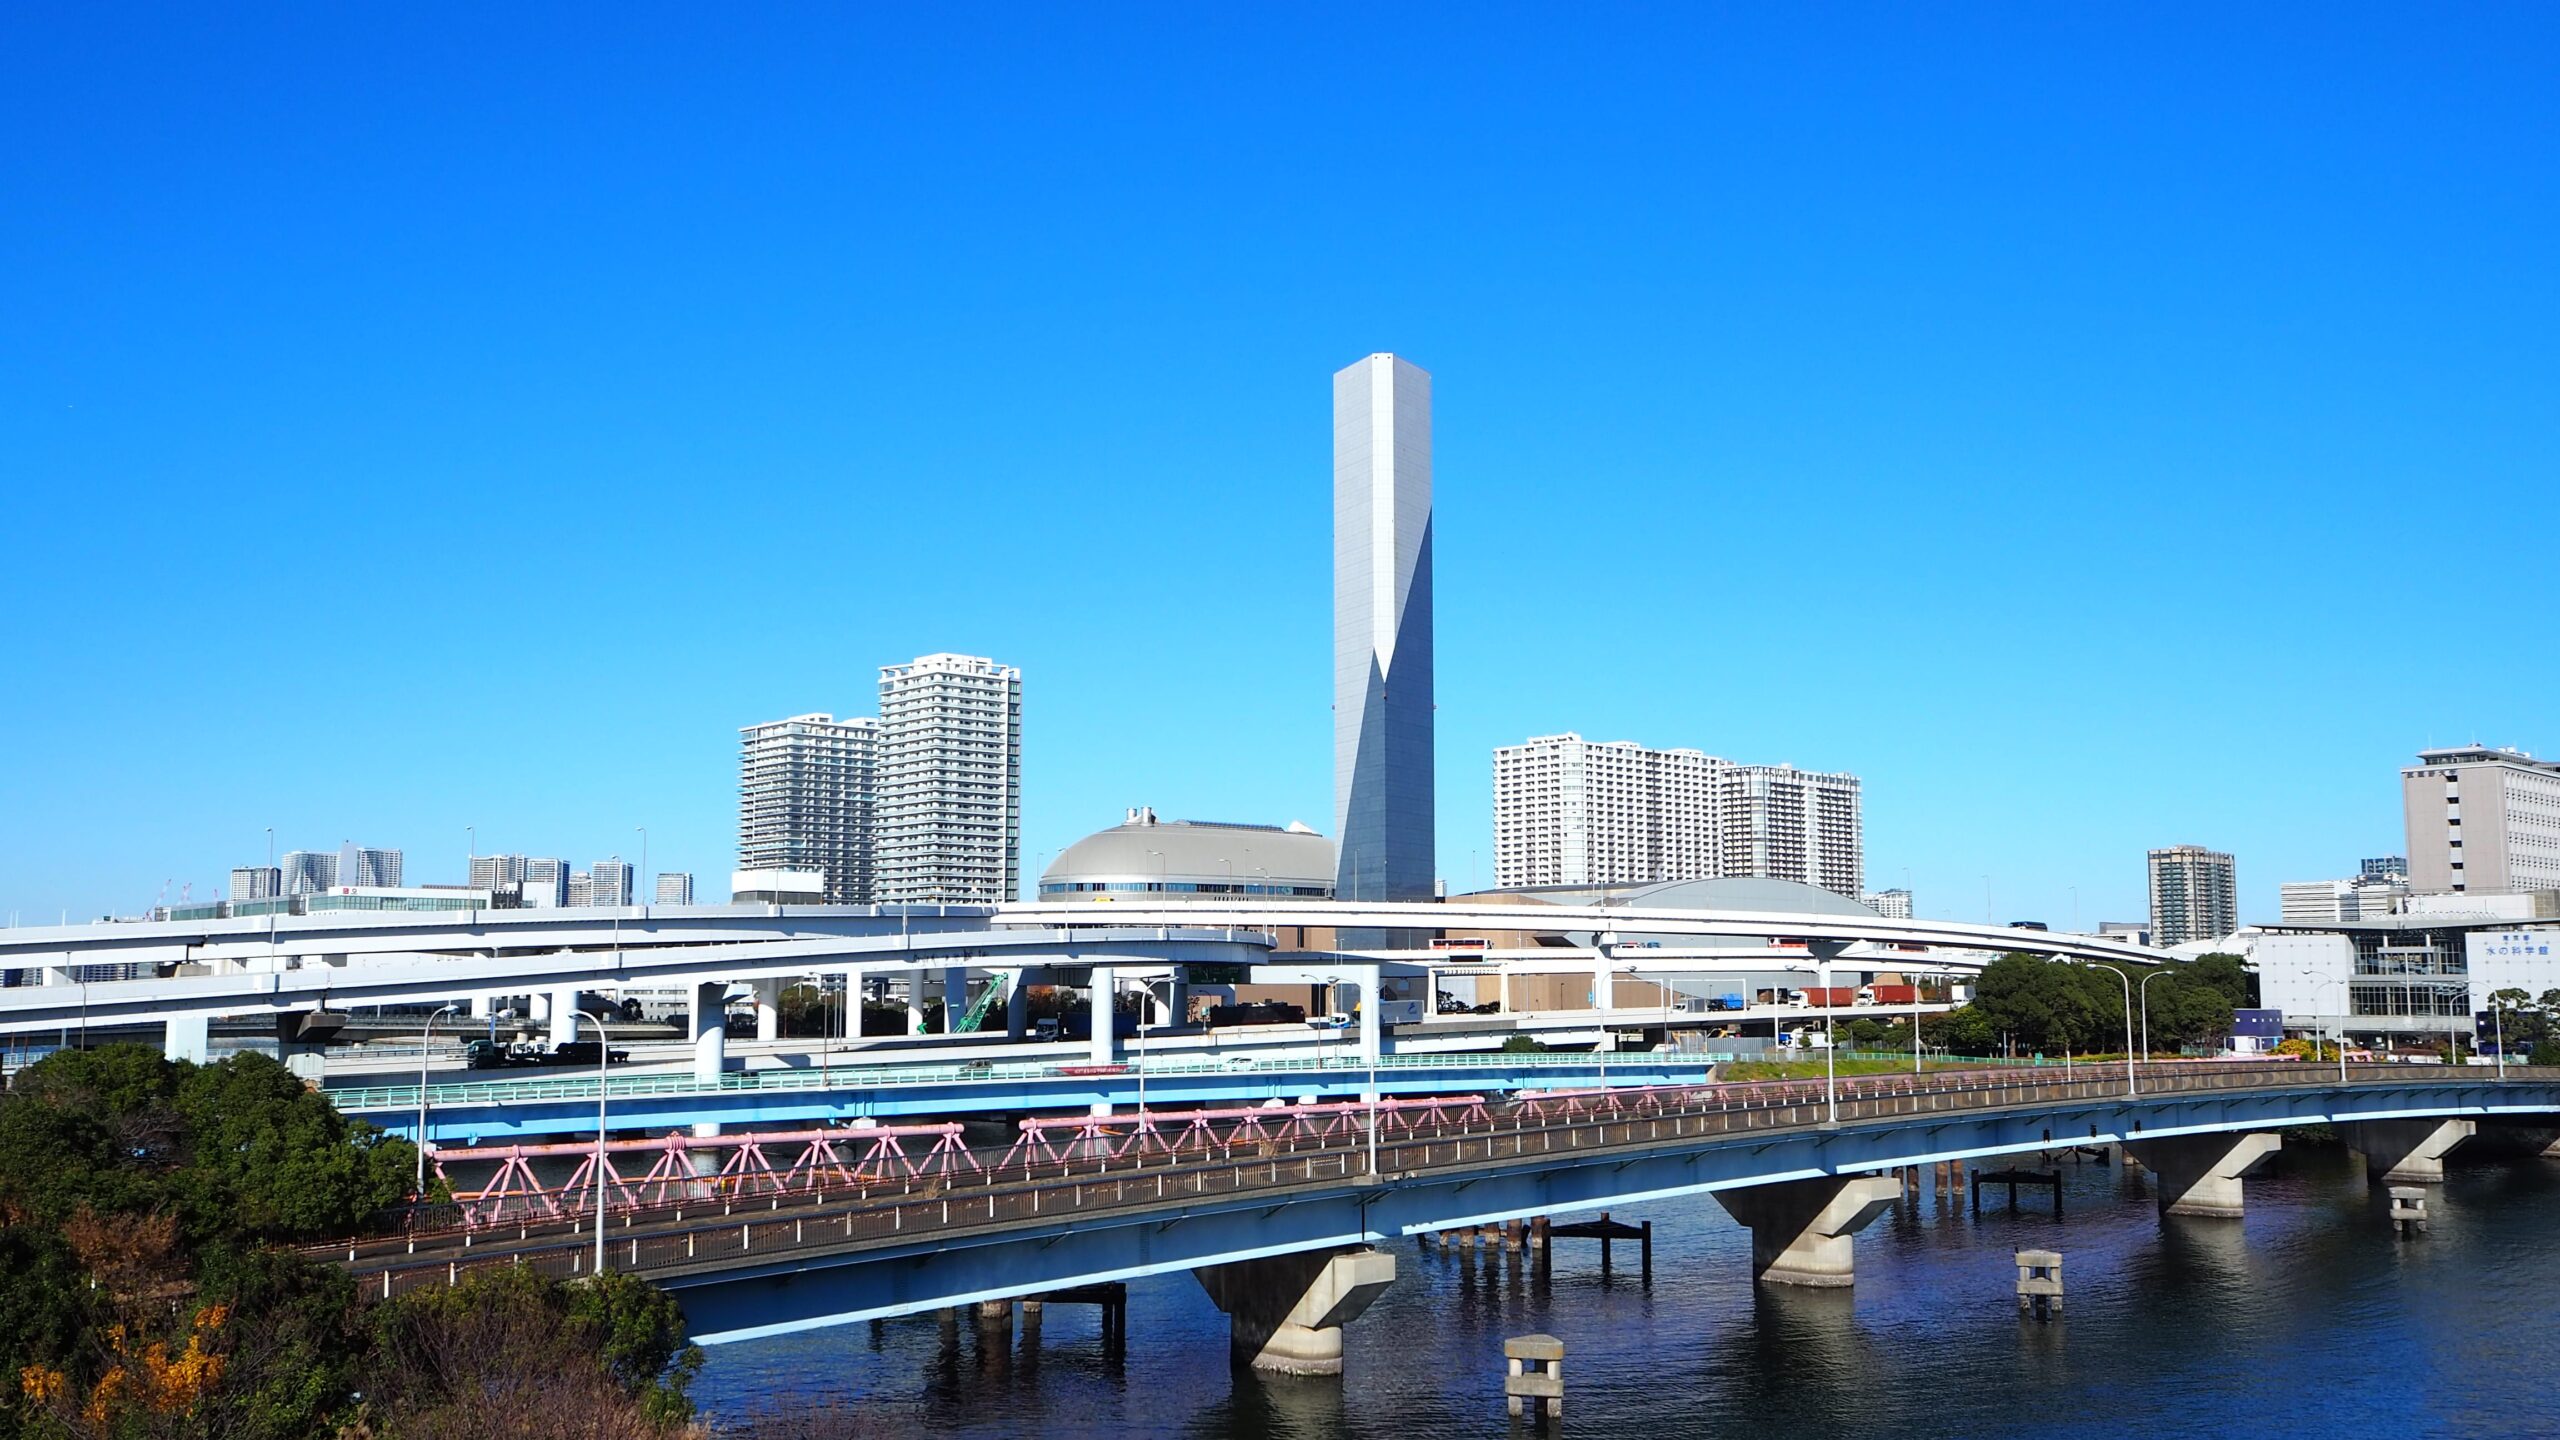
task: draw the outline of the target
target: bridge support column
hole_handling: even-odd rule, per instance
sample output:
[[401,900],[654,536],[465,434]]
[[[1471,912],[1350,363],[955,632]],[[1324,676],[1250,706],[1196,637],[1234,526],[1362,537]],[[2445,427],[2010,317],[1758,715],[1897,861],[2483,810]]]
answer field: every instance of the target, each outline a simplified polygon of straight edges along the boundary
[[1852,1235],[1897,1203],[1901,1186],[1888,1176],[1827,1176],[1713,1192],[1719,1203],[1752,1232],[1755,1279],[1767,1283],[1817,1287],[1849,1287],[1854,1281]]
[[2407,1184],[2440,1183],[2444,1180],[2444,1156],[2477,1133],[2477,1122],[2470,1120],[2409,1119],[2356,1121],[2338,1127],[2342,1140],[2366,1157],[2369,1177],[2374,1184]]
[[958,1034],[958,1026],[968,1009],[966,967],[946,967],[942,972],[942,990],[944,1007],[942,1031],[946,1034]]
[[487,1020],[493,1011],[493,999],[485,994],[472,997],[470,1004],[470,1016],[476,1020]]
[[578,1005],[578,991],[574,988],[564,988],[552,991],[547,1000],[547,1016],[549,1023],[549,1039],[554,1046],[579,1039],[581,1015]]
[[726,982],[695,983],[691,999],[691,1025],[694,1048],[694,1073],[697,1083],[710,1087],[718,1084],[725,1068],[725,1014]]
[[2243,1215],[2244,1177],[2264,1164],[2281,1146],[2281,1136],[2270,1131],[2238,1134],[2203,1134],[2125,1141],[2125,1153],[2156,1175],[2158,1208],[2165,1215],[2237,1218]]
[[1006,1021],[1009,1040],[1019,1043],[1027,1037],[1029,1020],[1029,991],[1035,972],[1027,968],[1015,975],[1006,999]]
[[1396,1278],[1394,1255],[1366,1249],[1332,1253],[1311,1252],[1205,1267],[1192,1272],[1212,1300],[1231,1320],[1231,1352],[1235,1362],[1268,1372],[1302,1375],[1339,1375],[1342,1370],[1342,1326],[1357,1318]]
[[907,1012],[905,1033],[909,1035],[921,1034],[924,1029],[924,1014],[923,1005],[926,970],[920,967],[909,971],[906,980],[906,1008]]
[[1114,1004],[1117,974],[1112,966],[1096,965],[1091,968],[1089,984],[1090,1030],[1090,1062],[1101,1066],[1118,1062]]
[[165,1022],[164,1057],[172,1061],[187,1061],[203,1065],[209,1058],[209,1039],[210,1017],[202,1014],[174,1016]]
[[779,979],[753,981],[753,989],[757,1036],[758,1041],[773,1041],[779,1039],[779,1002],[782,983]]

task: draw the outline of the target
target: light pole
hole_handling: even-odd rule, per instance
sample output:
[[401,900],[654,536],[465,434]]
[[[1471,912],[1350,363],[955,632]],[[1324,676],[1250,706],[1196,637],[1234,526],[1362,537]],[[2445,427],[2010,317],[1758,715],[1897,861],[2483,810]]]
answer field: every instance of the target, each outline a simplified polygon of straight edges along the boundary
[[2125,1064],[2129,1095],[2139,1094],[2133,1052],[2134,1042],[2134,1028],[2133,999],[2130,979],[2123,971],[2113,966],[2102,965],[2094,967],[2116,976],[2125,991],[2124,1020],[2126,1053]]
[[2348,1081],[2345,1052],[2347,1011],[2351,1008],[2352,998],[2348,982],[2344,977],[2328,975],[2321,971],[2305,967],[2296,972],[2325,985],[2335,985],[2341,994],[2341,1012],[2339,1018],[2337,1042],[2338,1050],[2339,1081],[2342,1085]]
[[2493,999],[2493,1019],[2495,1024],[2498,1047],[2497,1072],[2497,1079],[2502,1082],[2506,1077],[2506,1049],[2503,1033],[2503,1017],[2504,1003]]
[[416,1136],[417,1157],[413,1196],[422,1196],[426,1152],[428,1144],[427,1129],[428,1097],[428,1058],[433,1026],[437,1019],[457,1009],[454,1004],[446,1004],[429,1015],[422,1031]]
[[1137,1162],[1147,1164],[1147,1015],[1155,1009],[1155,993],[1149,988],[1147,1003],[1137,1006]]
[[1829,956],[1824,956],[1820,962],[1818,970],[1818,982],[1821,988],[1825,1023],[1826,1101],[1829,1122],[1837,1124],[1835,1011],[1833,1002],[1836,997],[1831,993]]
[[2147,988],[2150,983],[2170,973],[2166,968],[2155,968],[2152,974],[2146,976],[2139,988],[2141,1003],[2141,1039],[2143,1055],[2147,1063],[2150,1051],[2148,1036],[2147,1007]]

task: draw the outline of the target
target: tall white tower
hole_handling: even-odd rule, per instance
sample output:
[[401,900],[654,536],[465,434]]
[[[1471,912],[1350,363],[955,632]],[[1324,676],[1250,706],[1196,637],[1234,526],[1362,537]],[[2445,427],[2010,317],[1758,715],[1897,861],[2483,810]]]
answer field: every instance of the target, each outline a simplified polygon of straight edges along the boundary
[[1436,877],[1432,585],[1431,378],[1427,371],[1383,352],[1356,362],[1334,375],[1335,686],[1337,895],[1341,900],[1428,901]]

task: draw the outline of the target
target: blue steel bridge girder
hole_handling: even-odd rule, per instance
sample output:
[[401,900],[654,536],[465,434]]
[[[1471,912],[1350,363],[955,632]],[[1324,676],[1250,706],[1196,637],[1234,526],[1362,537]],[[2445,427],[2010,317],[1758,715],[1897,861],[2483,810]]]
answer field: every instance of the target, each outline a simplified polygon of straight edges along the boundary
[[1716,1137],[1633,1151],[1535,1156],[1535,1165],[1348,1181],[1279,1197],[1248,1192],[1127,1215],[1094,1213],[982,1235],[931,1235],[909,1244],[652,1278],[675,1294],[698,1341],[719,1344],[1102,1281],[1125,1281],[1304,1250],[1374,1245],[1436,1230],[1634,1204],[1783,1181],[1875,1173],[1904,1165],[2032,1152],[2064,1144],[2272,1129],[2357,1116],[2540,1115],[2560,1105],[2560,1085],[2388,1087],[2369,1083],[2341,1090],[2148,1096],[1928,1118],[1925,1124],[1880,1120],[1770,1136]]

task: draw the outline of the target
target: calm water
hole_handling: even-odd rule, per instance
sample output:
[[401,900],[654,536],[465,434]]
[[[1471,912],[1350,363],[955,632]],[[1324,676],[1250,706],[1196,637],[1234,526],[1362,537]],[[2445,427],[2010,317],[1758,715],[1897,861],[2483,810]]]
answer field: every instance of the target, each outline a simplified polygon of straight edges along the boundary
[[[2430,1199],[2433,1234],[2400,1242],[2344,1150],[2298,1143],[2250,1183],[2245,1221],[2161,1220],[2141,1183],[2110,1167],[2065,1165],[2064,1218],[2023,1193],[2015,1216],[1988,1196],[1980,1220],[1925,1193],[1858,1236],[1855,1294],[1759,1292],[1747,1281],[1748,1238],[1711,1199],[1660,1203],[1620,1213],[1656,1223],[1654,1284],[1637,1282],[1632,1245],[1605,1281],[1592,1242],[1559,1242],[1552,1280],[1498,1255],[1472,1262],[1399,1249],[1399,1283],[1347,1332],[1347,1375],[1340,1380],[1269,1380],[1229,1368],[1226,1322],[1187,1276],[1132,1286],[1126,1359],[1105,1357],[1090,1307],[1051,1308],[1034,1342],[981,1347],[973,1326],[923,1317],[713,1350],[697,1395],[725,1428],[763,1412],[846,1406],[864,1435],[1402,1437],[1503,1432],[1501,1339],[1542,1330],[1566,1341],[1567,1432],[1580,1436],[1763,1435],[1782,1428],[1822,1436],[2040,1436],[2056,1434],[2559,1435],[2560,1162],[2472,1162]],[[2054,1248],[2065,1256],[2067,1318],[2040,1326],[2015,1314],[2013,1249]]]

